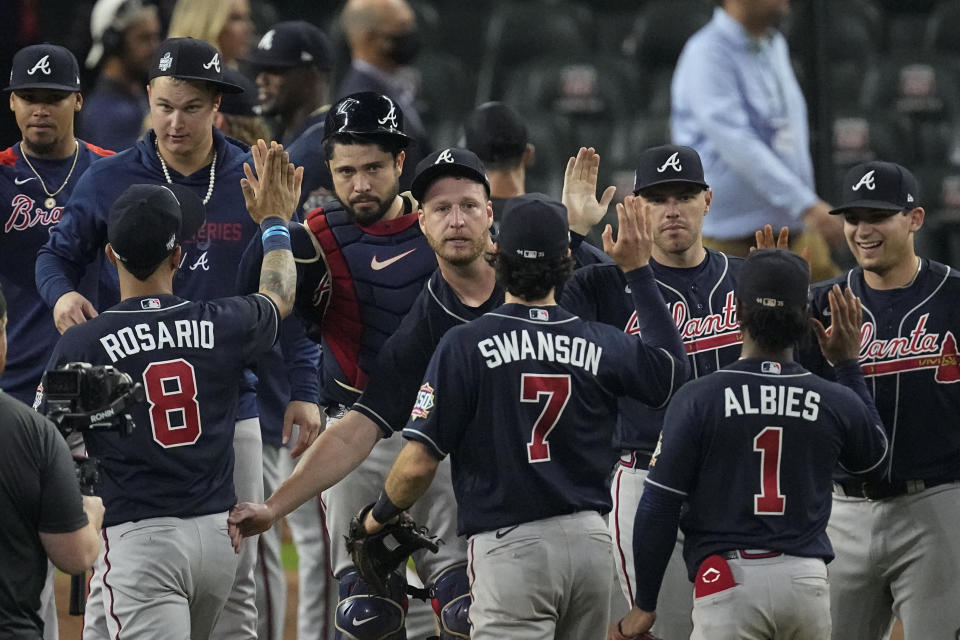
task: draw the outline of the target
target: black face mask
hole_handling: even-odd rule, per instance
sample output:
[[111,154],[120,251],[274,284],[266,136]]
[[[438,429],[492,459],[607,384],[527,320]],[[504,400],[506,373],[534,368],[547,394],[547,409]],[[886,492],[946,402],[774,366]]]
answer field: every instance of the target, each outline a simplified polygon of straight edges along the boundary
[[399,65],[404,65],[408,64],[414,60],[420,51],[422,43],[420,33],[415,29],[410,31],[398,34],[388,36],[390,43],[389,56],[392,61]]

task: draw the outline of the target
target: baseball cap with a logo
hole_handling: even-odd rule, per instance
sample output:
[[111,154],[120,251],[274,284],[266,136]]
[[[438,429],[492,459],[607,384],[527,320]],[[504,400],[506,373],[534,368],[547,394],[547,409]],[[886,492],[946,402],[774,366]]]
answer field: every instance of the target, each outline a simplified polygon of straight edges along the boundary
[[508,199],[504,207],[499,232],[496,240],[501,254],[524,259],[546,259],[566,256],[569,246],[569,231],[566,207],[561,203],[541,193],[530,193]]
[[677,182],[695,184],[707,189],[702,164],[699,154],[692,147],[673,145],[665,145],[646,149],[640,155],[634,185],[634,195],[638,195],[641,190],[656,185]]
[[830,211],[831,214],[841,214],[851,209],[860,208],[896,212],[913,209],[919,206],[919,185],[910,171],[898,164],[888,162],[872,161],[855,166],[848,171],[843,182],[842,205]]
[[218,50],[204,41],[192,38],[185,37],[181,38],[169,38],[162,43],[154,57],[150,70],[149,79],[165,76],[186,80],[196,80],[208,82],[224,93],[238,93],[243,91],[242,87],[224,80],[223,75],[223,65]]
[[324,70],[332,68],[332,48],[326,35],[317,27],[309,22],[300,20],[281,22],[274,25],[263,35],[256,48],[242,58],[256,69],[268,69],[273,68],[282,69],[305,65],[312,65]]
[[736,288],[736,297],[747,307],[760,307],[774,309],[783,308],[804,309],[808,302],[808,293],[810,282],[810,271],[808,263],[801,257],[787,250],[775,249],[759,249],[750,253],[742,265]]
[[422,204],[423,199],[431,184],[439,178],[447,176],[465,177],[484,186],[488,197],[490,193],[490,187],[485,168],[478,156],[471,151],[459,148],[447,148],[431,154],[418,163],[411,187],[411,192],[414,198]]
[[4,91],[13,91],[25,89],[45,89],[75,92],[80,92],[80,82],[78,64],[72,53],[64,47],[48,44],[41,44],[23,47],[14,56],[8,85]]
[[131,267],[148,268],[157,265],[172,252],[176,245],[193,236],[205,222],[204,207],[199,197],[188,188],[178,184],[160,185],[134,184],[121,193],[114,202],[108,213],[107,237],[114,252],[120,261]]

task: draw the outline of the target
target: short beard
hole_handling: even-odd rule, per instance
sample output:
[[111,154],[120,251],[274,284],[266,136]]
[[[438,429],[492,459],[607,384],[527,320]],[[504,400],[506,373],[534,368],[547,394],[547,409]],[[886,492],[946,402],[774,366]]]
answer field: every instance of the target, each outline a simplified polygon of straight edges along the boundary
[[445,242],[442,240],[437,240],[427,235],[427,239],[430,246],[438,258],[452,265],[457,267],[469,265],[485,253],[488,243],[486,238],[482,237],[474,242],[472,246],[473,250],[465,254],[458,254],[452,257],[445,256]]
[[399,185],[396,185],[392,191],[384,201],[378,201],[379,206],[377,210],[373,212],[360,212],[347,202],[341,200],[345,211],[347,212],[353,222],[361,226],[369,226],[381,220],[393,204],[399,193]]
[[50,142],[41,143],[29,141],[26,141],[27,147],[31,154],[40,157],[47,156],[55,150],[60,140],[54,140]]

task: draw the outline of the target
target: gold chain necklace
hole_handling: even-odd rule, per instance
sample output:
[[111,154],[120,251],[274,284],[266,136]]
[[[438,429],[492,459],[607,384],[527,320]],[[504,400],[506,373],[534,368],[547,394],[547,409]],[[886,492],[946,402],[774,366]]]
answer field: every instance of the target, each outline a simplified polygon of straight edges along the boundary
[[48,211],[56,207],[57,203],[55,197],[58,194],[65,188],[69,181],[75,168],[79,154],[79,142],[75,139],[75,151],[72,165],[65,179],[58,189],[52,193],[47,188],[43,179],[30,162],[27,154],[23,149],[21,144],[21,154],[24,160],[39,181],[43,190],[48,197],[44,202],[44,206]]

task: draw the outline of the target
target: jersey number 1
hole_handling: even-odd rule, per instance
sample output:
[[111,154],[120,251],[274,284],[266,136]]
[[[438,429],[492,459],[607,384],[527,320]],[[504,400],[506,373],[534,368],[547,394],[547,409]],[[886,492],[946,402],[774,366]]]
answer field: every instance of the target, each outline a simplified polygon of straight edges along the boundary
[[785,504],[786,498],[780,491],[780,466],[782,451],[782,427],[771,427],[767,426],[753,439],[753,451],[761,453],[761,494],[754,494],[754,515],[783,515],[785,511]]
[[550,446],[547,440],[550,433],[557,424],[570,396],[571,382],[570,375],[522,374],[521,383],[521,402],[539,402],[541,396],[546,396],[546,404],[534,424],[530,441],[527,445],[528,459],[530,463],[542,462],[551,460]]
[[201,425],[194,368],[190,363],[182,359],[152,363],[144,370],[143,377],[154,440],[165,448],[195,444],[201,433]]

